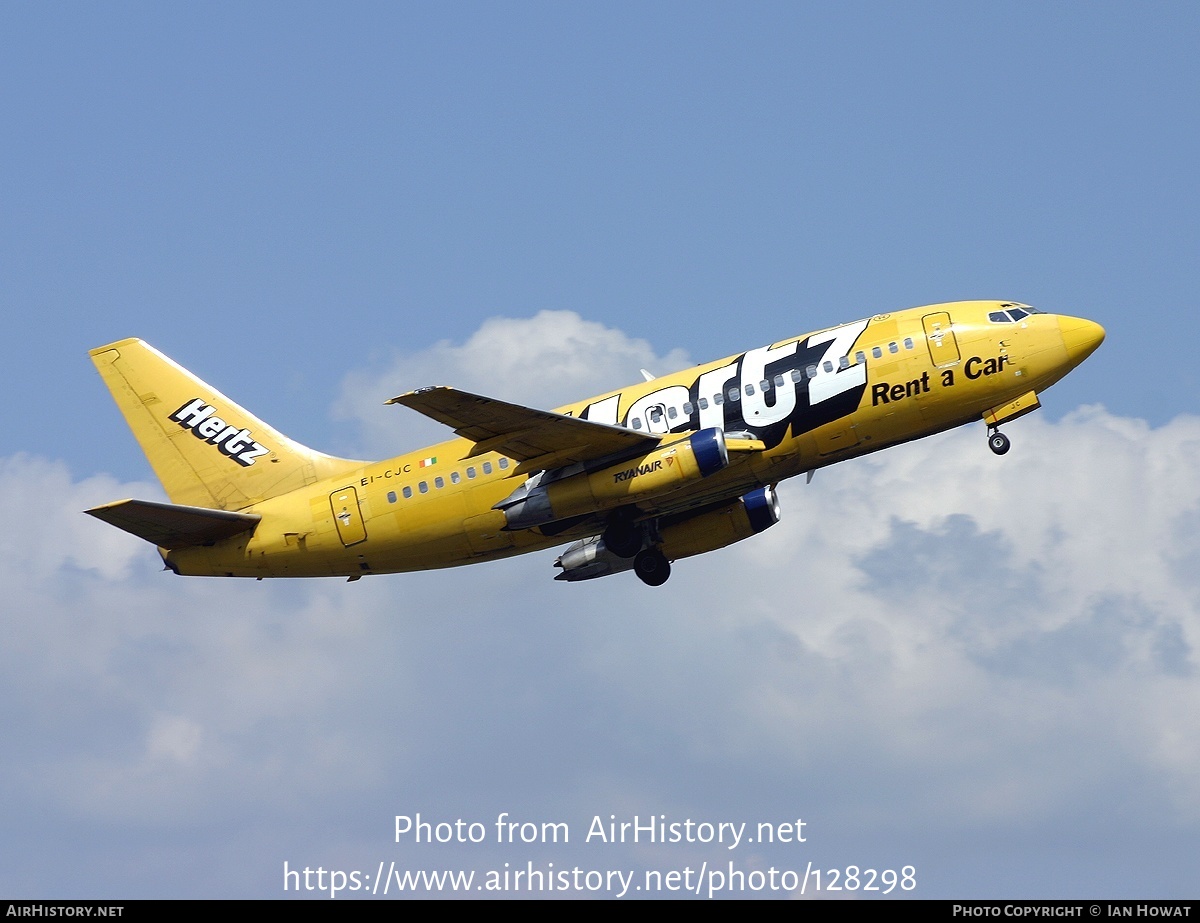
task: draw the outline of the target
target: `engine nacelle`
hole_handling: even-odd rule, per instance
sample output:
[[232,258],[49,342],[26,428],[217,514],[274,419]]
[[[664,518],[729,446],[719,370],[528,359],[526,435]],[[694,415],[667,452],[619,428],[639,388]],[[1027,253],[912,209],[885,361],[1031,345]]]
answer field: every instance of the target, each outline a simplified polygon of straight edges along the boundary
[[729,505],[662,527],[660,531],[662,538],[661,549],[669,560],[676,560],[725,547],[763,531],[777,523],[781,517],[780,508],[775,490],[768,486],[749,493]]
[[[751,492],[730,504],[660,527],[661,550],[668,560],[676,560],[724,547],[763,531],[778,522],[781,517],[777,494],[768,486]],[[555,562],[564,571],[554,579],[570,581],[585,580],[633,569],[635,557],[621,557],[608,550],[599,536],[572,543]]]
[[663,495],[689,482],[709,476],[725,468],[729,461],[723,430],[710,428],[668,445],[661,445],[644,455],[591,472],[580,472],[566,477],[540,476],[527,481],[511,495],[494,508],[503,510],[509,529],[530,528],[574,516],[610,509]]
[[632,569],[634,565],[634,558],[617,556],[607,549],[602,538],[596,536],[576,542],[569,546],[555,562],[555,566],[562,568],[563,572],[555,576],[555,580],[576,581],[596,578]]

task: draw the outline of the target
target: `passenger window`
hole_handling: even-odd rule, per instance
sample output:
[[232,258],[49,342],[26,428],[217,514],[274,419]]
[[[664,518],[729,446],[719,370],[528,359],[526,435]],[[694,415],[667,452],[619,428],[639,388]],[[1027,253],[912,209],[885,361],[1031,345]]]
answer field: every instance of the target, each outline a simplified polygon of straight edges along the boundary
[[435,487],[440,490],[446,485],[442,476],[437,476],[434,480]]
[[452,484],[458,484],[462,478],[457,470],[450,473],[450,480]]
[[803,378],[803,372],[799,369],[792,369],[790,373],[791,380],[795,383],[799,383]]
[[492,465],[490,461],[486,461],[482,463],[482,468],[483,474],[488,475],[492,474]]
[[474,479],[476,476],[476,470],[472,465],[466,469],[467,471],[467,479]]
[[648,416],[651,422],[660,422],[662,418],[662,409],[655,407],[650,409]]
[[755,393],[754,385],[751,383],[747,383],[745,386],[745,394],[748,396],[753,396]]
[[896,354],[899,350],[899,345],[895,342],[890,342],[888,345],[889,353]]
[[[818,373],[818,369],[816,365],[809,365],[806,370],[807,377],[811,379],[816,377]],[[829,368],[832,370],[832,367]]]
[[501,469],[507,469],[509,466],[509,459],[506,457],[501,457],[498,462]]
[[846,356],[842,356],[839,360],[839,368],[842,370],[848,369],[851,364],[849,358]]
[[693,404],[689,401],[683,404],[682,408],[683,414],[689,417],[693,414],[695,409]]
[[877,359],[882,358],[882,349],[877,346],[872,348],[872,356]]
[[413,495],[413,491],[411,486],[405,486],[402,491],[402,493],[405,499],[411,499]]
[[782,374],[780,374],[775,376],[774,381],[776,388],[782,388],[785,384],[785,380]]
[[669,406],[667,412],[669,419],[675,419],[678,415],[677,409],[673,406]]
[[705,410],[709,407],[709,403],[706,397],[701,397],[698,399],[698,403],[700,410]]
[[387,499],[389,503],[397,503],[397,494],[393,491],[389,491],[387,494]]
[[911,337],[909,337],[904,339],[904,345],[906,349],[910,350],[914,349],[914,343]]
[[715,395],[714,394],[713,403],[718,406],[723,405],[724,401],[724,396],[719,393]]
[[636,431],[641,430],[642,426],[642,422],[640,418],[634,417],[631,422],[632,424],[632,428]]
[[429,489],[427,481],[420,481],[418,487],[419,491],[423,494],[427,493]]
[[760,382],[760,391],[764,394],[770,390],[770,382],[765,379]]
[[863,364],[866,360],[866,354],[862,351],[858,351],[855,355],[855,359],[856,363]]
[[736,402],[740,400],[740,390],[735,387],[728,389],[727,393],[728,397],[731,402]]

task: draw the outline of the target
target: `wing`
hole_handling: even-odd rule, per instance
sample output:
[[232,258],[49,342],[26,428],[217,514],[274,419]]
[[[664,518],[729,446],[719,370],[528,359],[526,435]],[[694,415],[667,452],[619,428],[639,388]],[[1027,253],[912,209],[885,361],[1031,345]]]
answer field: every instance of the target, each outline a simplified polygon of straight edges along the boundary
[[521,462],[515,473],[524,473],[622,455],[633,455],[649,451],[659,444],[660,437],[629,429],[530,408],[446,387],[429,387],[395,397],[385,403],[406,406],[453,428],[456,434],[475,443],[469,457],[495,451]]
[[172,548],[210,544],[243,532],[252,531],[262,517],[256,514],[248,514],[150,501],[129,499],[109,503],[84,512],[161,547]]

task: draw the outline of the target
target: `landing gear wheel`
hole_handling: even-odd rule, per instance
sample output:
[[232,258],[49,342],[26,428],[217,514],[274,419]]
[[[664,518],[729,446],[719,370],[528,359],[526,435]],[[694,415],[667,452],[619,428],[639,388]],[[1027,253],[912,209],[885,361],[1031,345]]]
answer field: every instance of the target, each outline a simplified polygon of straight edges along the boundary
[[602,536],[605,547],[611,552],[621,558],[629,558],[638,554],[642,544],[642,536],[638,529],[633,523],[617,519],[611,522],[605,530]]
[[996,431],[989,435],[989,448],[997,455],[1003,455],[1007,453],[1011,447],[1011,443],[1008,437],[998,431]]
[[668,560],[658,548],[653,547],[639,551],[634,560],[634,569],[638,577],[646,584],[650,586],[659,586],[665,583],[670,576],[671,566]]

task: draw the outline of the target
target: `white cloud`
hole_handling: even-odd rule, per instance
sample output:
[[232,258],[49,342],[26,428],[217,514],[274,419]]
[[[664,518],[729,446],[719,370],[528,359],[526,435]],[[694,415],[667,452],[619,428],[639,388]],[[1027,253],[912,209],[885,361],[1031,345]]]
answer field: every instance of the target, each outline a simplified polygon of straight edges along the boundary
[[[1182,416],[1158,430],[1087,407],[1056,424],[1034,418],[1010,428],[1017,448],[1001,461],[986,451],[981,434],[950,433],[821,472],[811,486],[787,485],[783,491],[784,519],[779,527],[730,551],[725,571],[739,578],[729,590],[707,585],[709,603],[745,624],[775,623],[796,641],[794,664],[817,678],[786,681],[787,665],[762,665],[757,686],[747,689],[740,721],[757,724],[754,737],[774,737],[799,758],[814,738],[827,739],[847,723],[901,763],[924,754],[930,761],[926,784],[963,783],[964,771],[988,755],[1031,810],[1040,798],[1054,801],[1086,785],[1071,762],[1059,759],[1064,738],[1104,756],[1088,773],[1108,784],[1119,766],[1138,765],[1172,794],[1172,810],[1200,820],[1200,754],[1181,730],[1182,712],[1200,707],[1195,519],[1198,504],[1200,419]],[[960,805],[965,814],[994,812],[1004,803],[987,772]],[[689,579],[686,560],[673,579]]]
[[543,311],[528,319],[491,318],[462,345],[443,341],[420,353],[395,355],[383,368],[348,373],[334,412],[339,419],[357,421],[363,426],[364,453],[386,456],[454,437],[449,430],[404,408],[383,405],[388,398],[428,385],[446,385],[541,409],[550,409],[640,380],[641,367],[661,376],[693,364],[680,349],[658,356],[649,343],[567,311]]
[[118,577],[126,573],[139,543],[90,517],[79,515],[84,509],[127,496],[122,490],[137,491],[143,497],[156,498],[162,494],[158,487],[141,483],[122,487],[111,477],[99,475],[74,483],[65,464],[22,454],[0,458],[0,509],[4,510],[6,527],[0,534],[0,558],[26,578],[51,576],[66,566],[96,571],[108,577]]
[[[678,562],[668,585],[651,591],[629,574],[573,586],[553,582],[552,552],[454,571],[343,581],[262,582],[183,579],[162,571],[153,548],[80,514],[84,506],[154,490],[101,477],[75,482],[61,463],[19,455],[0,460],[0,514],[10,525],[0,562],[4,596],[0,691],[10,758],[0,766],[9,829],[19,829],[28,803],[54,831],[100,826],[106,851],[138,855],[174,834],[229,876],[212,894],[276,894],[278,865],[288,856],[317,864],[376,861],[398,851],[386,833],[394,813],[492,818],[500,809],[538,821],[619,811],[755,821],[810,816],[813,857],[852,856],[866,847],[899,864],[920,853],[949,894],[971,891],[956,844],[980,836],[985,860],[1024,868],[1027,844],[1114,822],[1142,858],[1113,868],[1114,891],[1144,894],[1141,863],[1172,862],[1171,841],[1200,823],[1200,746],[1196,742],[1200,495],[1200,419],[1184,416],[1156,429],[1092,406],[1054,423],[1034,415],[1009,427],[1015,448],[1001,460],[988,452],[980,429],[948,433],[819,472],[811,485],[784,484],[782,524],[733,548]],[[643,344],[571,315],[542,315],[529,321],[490,321],[463,346],[439,345],[377,374],[348,376],[346,393],[405,390],[393,379],[442,380],[543,406],[536,398],[547,367],[578,396],[628,378],[623,366],[672,367]],[[646,848],[570,854],[594,863],[663,865],[685,854]],[[490,388],[475,361],[511,360],[512,388]],[[123,879],[136,894],[180,894],[180,880],[133,877]],[[452,856],[454,862],[524,859],[495,846]],[[1081,870],[1110,860],[1087,842],[1072,847]],[[58,854],[36,881],[39,894],[57,887]],[[84,839],[66,857],[81,867],[98,857]],[[781,858],[765,848],[732,857],[744,862]],[[384,442],[385,428],[369,422],[369,437]]]
[[147,739],[147,754],[150,759],[158,759],[191,764],[196,758],[203,742],[203,730],[197,723],[183,716],[175,715],[158,715],[153,721]]

